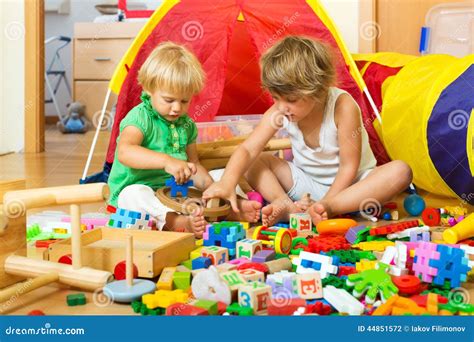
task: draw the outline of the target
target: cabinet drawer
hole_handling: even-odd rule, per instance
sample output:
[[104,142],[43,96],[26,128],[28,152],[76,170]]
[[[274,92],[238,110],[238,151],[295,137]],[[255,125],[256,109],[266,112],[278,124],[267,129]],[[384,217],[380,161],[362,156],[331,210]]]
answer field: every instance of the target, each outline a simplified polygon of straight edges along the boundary
[[116,67],[132,42],[132,39],[75,39],[74,44],[74,79],[91,80],[110,80]]
[[[109,81],[74,81],[74,101],[78,101],[86,106],[86,115],[90,120],[94,122],[94,115],[96,115],[95,120],[98,120],[105,98],[107,92]],[[111,93],[107,108],[108,112],[105,119],[109,121],[111,126],[111,118],[110,111],[112,107],[116,102],[117,98],[116,94]]]

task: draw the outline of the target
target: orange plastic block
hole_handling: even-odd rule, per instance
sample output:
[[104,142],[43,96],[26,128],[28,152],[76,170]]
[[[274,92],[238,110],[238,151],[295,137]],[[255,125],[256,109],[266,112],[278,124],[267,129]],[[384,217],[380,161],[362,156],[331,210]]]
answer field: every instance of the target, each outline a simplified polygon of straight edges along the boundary
[[436,315],[438,314],[438,295],[434,293],[429,293],[427,297],[426,308],[429,314]]
[[398,295],[393,295],[384,303],[377,308],[372,314],[372,315],[377,316],[381,316],[390,315],[392,311],[393,307],[395,303],[399,297]]

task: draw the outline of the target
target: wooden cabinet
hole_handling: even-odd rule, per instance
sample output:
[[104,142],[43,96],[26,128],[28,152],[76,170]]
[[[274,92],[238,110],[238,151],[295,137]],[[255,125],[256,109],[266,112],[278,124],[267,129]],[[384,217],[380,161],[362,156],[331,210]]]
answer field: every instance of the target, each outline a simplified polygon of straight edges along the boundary
[[425,25],[425,17],[429,10],[434,6],[443,3],[463,2],[460,0],[375,0],[376,14],[376,21],[379,26],[379,30],[375,48],[379,52],[397,52],[406,54],[419,55],[419,47],[421,27]]
[[[145,22],[135,22],[133,23],[76,23],[74,29],[73,54],[73,95],[74,101],[78,101],[82,103],[86,106],[86,114],[89,119],[93,120],[94,115],[101,111],[110,80],[116,67]],[[117,98],[115,94],[112,94],[107,109],[111,109]]]

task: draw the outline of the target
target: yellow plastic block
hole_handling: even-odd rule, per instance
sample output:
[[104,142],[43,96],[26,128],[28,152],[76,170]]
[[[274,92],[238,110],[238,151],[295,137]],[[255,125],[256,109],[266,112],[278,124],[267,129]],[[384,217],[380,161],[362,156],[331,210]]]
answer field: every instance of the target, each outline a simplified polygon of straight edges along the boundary
[[173,291],[161,290],[156,291],[154,294],[147,294],[142,296],[142,302],[146,305],[148,309],[154,309],[158,307],[166,308],[170,305],[177,303],[187,303],[189,298],[188,293],[180,289],[178,289]]
[[375,269],[378,262],[378,260],[370,260],[362,259],[361,261],[356,263],[356,269],[359,273],[360,272],[367,270]]
[[353,248],[358,248],[365,251],[383,251],[389,246],[394,246],[395,244],[394,242],[390,241],[371,241],[369,242],[363,242],[356,244],[352,245]]
[[201,257],[201,251],[203,247],[202,246],[197,248],[192,251],[191,251],[190,255],[190,259],[193,260],[199,257]]
[[437,315],[438,313],[438,298],[437,294],[433,293],[429,293],[427,297],[427,303],[426,308],[429,314],[433,315]]

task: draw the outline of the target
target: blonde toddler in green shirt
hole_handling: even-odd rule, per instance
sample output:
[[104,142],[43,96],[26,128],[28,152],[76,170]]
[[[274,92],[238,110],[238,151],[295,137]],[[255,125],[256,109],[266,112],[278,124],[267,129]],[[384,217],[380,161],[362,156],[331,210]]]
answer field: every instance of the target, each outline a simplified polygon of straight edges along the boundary
[[[139,71],[138,80],[143,89],[142,102],[131,110],[121,122],[115,158],[108,182],[111,190],[110,204],[125,209],[146,212],[156,220],[159,229],[168,230],[184,228],[201,238],[207,223],[201,212],[197,212],[192,215],[181,215],[164,206],[155,196],[155,191],[165,185],[165,180],[174,176],[178,185],[192,179],[198,189],[205,190],[213,183],[213,179],[199,161],[196,147],[197,127],[191,118],[186,114],[192,97],[202,89],[205,77],[201,65],[195,56],[186,48],[171,42],[161,44],[151,53]],[[240,211],[231,213],[228,219],[256,222],[259,218],[261,205],[257,202],[245,200],[238,200]]]

